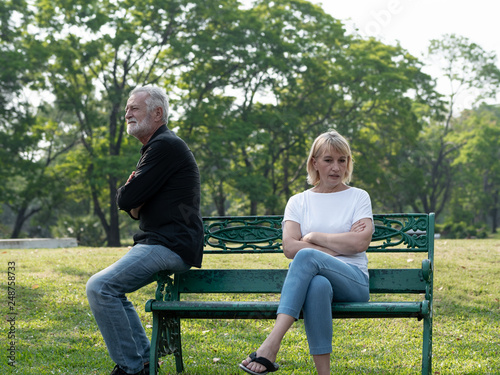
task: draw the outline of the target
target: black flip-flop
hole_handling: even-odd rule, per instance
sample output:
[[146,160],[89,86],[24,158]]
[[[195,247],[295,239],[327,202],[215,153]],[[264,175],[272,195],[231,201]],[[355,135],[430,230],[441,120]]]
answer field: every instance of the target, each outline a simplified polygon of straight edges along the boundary
[[254,352],[249,355],[250,360],[250,364],[252,362],[256,362],[266,367],[266,371],[262,372],[256,372],[249,369],[245,366],[243,364],[239,364],[239,367],[244,371],[250,374],[255,375],[264,375],[269,373],[270,372],[274,372],[278,370],[279,369],[279,365],[277,363],[273,363],[266,358],[264,357],[257,357],[257,356],[256,352]]

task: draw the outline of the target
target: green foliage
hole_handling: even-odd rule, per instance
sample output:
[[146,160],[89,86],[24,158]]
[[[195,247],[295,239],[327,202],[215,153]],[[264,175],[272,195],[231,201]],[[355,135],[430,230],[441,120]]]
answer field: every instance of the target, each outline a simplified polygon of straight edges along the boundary
[[464,221],[456,222],[452,221],[448,221],[448,222],[441,224],[436,225],[436,232],[440,234],[444,238],[458,239],[471,238],[475,238],[484,239],[488,237],[487,229],[486,229],[485,225],[469,225]]
[[[93,215],[105,233],[108,245],[118,246],[128,218],[118,213],[115,200],[116,191],[134,169],[141,144],[126,134],[123,108],[131,88],[152,83],[168,90],[172,105],[170,125],[191,147],[200,166],[203,188],[203,214],[281,214],[289,196],[307,188],[305,162],[313,138],[334,127],[350,140],[356,163],[353,185],[369,190],[376,211],[434,211],[470,225],[486,222],[495,232],[498,215],[497,146],[496,108],[465,114],[459,119],[454,118],[461,90],[478,89],[478,101],[498,90],[500,75],[492,54],[463,37],[448,35],[431,43],[429,55],[457,90],[444,99],[435,90],[433,79],[423,72],[423,64],[399,45],[387,45],[375,39],[346,33],[344,25],[314,4],[304,0],[257,1],[245,8],[236,0],[103,1],[61,0],[4,1],[1,6],[0,80],[0,178],[9,183],[0,185],[3,206],[8,204],[18,215],[17,231],[32,218],[54,224],[59,216],[74,215],[70,202],[85,202],[85,209],[76,215]],[[23,100],[21,89],[30,90],[43,100],[38,109]],[[473,214],[464,220],[465,211]]]
[[442,69],[444,76],[449,80],[452,90],[450,94],[450,106],[449,110],[452,114],[456,103],[457,95],[465,90],[473,88],[477,89],[481,93],[477,99],[496,96],[500,79],[500,71],[496,63],[496,57],[495,53],[486,51],[480,46],[465,37],[453,34],[447,34],[438,40],[431,40],[429,48],[429,56],[432,62]]
[[47,55],[43,50],[39,41],[32,38],[28,31],[33,15],[25,1],[6,1],[0,6],[1,23],[0,63],[2,67],[0,79],[0,155],[2,162],[0,166],[0,177],[3,182],[0,186],[2,208],[8,206],[15,216],[14,220],[9,223],[10,237],[18,237],[24,224],[37,213],[49,210],[55,205],[61,202],[61,187],[63,183],[60,178],[54,175],[52,168],[54,160],[70,146],[72,141],[71,131],[60,123],[56,122],[54,118],[43,111],[34,109],[28,98],[29,90],[34,87],[40,78]]
[[[318,7],[304,1],[278,1],[270,3],[262,1],[247,11],[234,10],[232,18],[223,13],[226,33],[212,35],[200,48],[201,62],[182,76],[182,87],[188,91],[182,101],[185,115],[180,118],[180,134],[194,147],[205,181],[211,181],[210,187],[220,214],[226,211],[221,206],[233,189],[247,198],[249,213],[281,213],[288,198],[305,187],[305,161],[311,141],[320,133],[334,127],[349,138],[359,158],[360,171],[357,185],[372,189],[374,197],[385,204],[390,198],[377,193],[387,190],[387,184],[380,184],[380,180],[391,182],[398,166],[394,163],[400,150],[407,150],[413,145],[422,124],[414,110],[414,100],[432,106],[438,105],[429,77],[420,71],[420,63],[400,47],[387,46],[375,40],[363,40],[346,34],[341,23],[325,13]],[[228,52],[220,57],[220,44],[228,45]],[[399,181],[394,181],[394,189],[401,189]],[[419,92],[418,96],[411,98],[411,92]]]
[[[46,375],[54,373],[84,375],[109,373],[114,365],[109,357],[85,296],[85,282],[94,274],[122,257],[127,250],[123,248],[80,248],[8,250],[1,253],[4,263],[16,261],[16,294],[17,367],[9,368],[5,360],[0,363],[0,372],[5,374]],[[500,307],[497,292],[500,287],[499,266],[493,261],[499,257],[500,240],[436,240],[434,292],[433,373],[450,374],[495,374],[500,367],[498,322],[500,318]],[[349,319],[333,321],[334,333],[331,366],[334,374],[420,374],[422,323],[416,320],[402,319]],[[186,374],[202,375],[239,374],[238,363],[258,347],[271,329],[273,321],[238,320],[182,320],[182,331]],[[314,365],[309,354],[303,321],[298,321],[286,335],[278,359],[281,374],[315,374]],[[207,255],[204,260],[204,268],[287,268],[288,260],[281,255],[239,255],[227,256]],[[418,267],[419,255],[369,254],[369,267],[378,268],[392,267],[397,268]],[[153,317],[144,310],[145,301],[154,296],[154,283],[129,295],[149,335]],[[172,355],[163,358],[160,375],[174,374],[175,364]],[[373,300],[387,300],[390,296],[372,295]],[[7,311],[7,298],[0,302],[1,311]],[[7,294],[6,283],[2,283],[2,293]],[[5,281],[7,276],[5,267],[1,272]],[[406,296],[391,296],[404,300]]]
[[0,119],[15,117],[15,114],[9,113],[12,109],[12,102],[26,82],[24,77],[27,72],[32,67],[27,56],[29,52],[23,47],[23,33],[29,22],[31,16],[30,12],[26,10],[26,2],[22,0],[5,0],[0,5],[0,65],[2,68],[0,71]]
[[57,157],[68,149],[74,141],[66,128],[64,132],[60,123],[56,123],[50,118],[45,117],[40,113],[36,117],[27,112],[24,117],[19,117],[9,123],[5,132],[0,132],[0,142],[7,145],[5,160],[1,171],[5,174],[3,192],[3,204],[8,205],[17,216],[12,231],[11,236],[15,238],[19,235],[23,224],[33,215],[40,211],[50,209],[57,205],[61,204],[64,199],[63,193],[64,183],[60,176],[56,175],[53,166]]
[[[450,212],[453,220],[457,220],[466,210],[469,223],[481,222],[489,223],[492,232],[496,231],[500,207],[500,106],[483,105],[472,110],[464,111],[457,120],[455,138],[464,145],[454,163],[461,172],[457,181],[457,187],[454,192],[453,201],[453,208]],[[455,207],[458,202],[460,207]]]
[[[415,208],[428,212],[433,211],[439,217],[449,203],[458,180],[464,175],[457,165],[460,149],[468,142],[469,132],[458,124],[454,116],[457,111],[459,102],[466,94],[470,102],[477,102],[482,99],[495,96],[500,82],[500,71],[496,65],[496,56],[483,50],[480,46],[463,37],[453,35],[445,35],[441,40],[432,40],[429,49],[429,58],[431,62],[441,69],[443,76],[448,79],[451,90],[446,98],[448,102],[445,118],[437,122],[431,121],[425,132],[421,137],[422,147],[415,153],[420,158],[414,165],[419,173],[423,173],[423,182],[420,194],[415,195],[418,200],[414,205]],[[487,150],[495,158],[494,147]]]
[[123,111],[128,91],[135,86],[151,83],[168,84],[173,81],[175,67],[186,64],[188,51],[173,48],[179,41],[175,39],[185,32],[184,44],[198,29],[195,24],[187,28],[188,21],[182,17],[184,10],[181,2],[170,2],[167,7],[155,1],[133,2],[101,2],[59,1],[51,2],[40,0],[37,4],[37,26],[46,33],[45,42],[51,56],[45,76],[48,87],[56,97],[57,106],[73,114],[80,134],[81,146],[76,151],[78,158],[69,154],[64,163],[73,170],[85,186],[85,194],[92,199],[93,210],[106,233],[107,243],[112,246],[120,245],[119,220],[115,199],[119,182],[128,176],[136,161],[122,155],[130,155],[125,140]]
[[99,222],[96,221],[95,216],[64,216],[59,218],[56,226],[53,230],[53,236],[57,238],[66,237],[76,238],[79,245],[82,246],[101,246],[105,245],[105,236],[102,228]]

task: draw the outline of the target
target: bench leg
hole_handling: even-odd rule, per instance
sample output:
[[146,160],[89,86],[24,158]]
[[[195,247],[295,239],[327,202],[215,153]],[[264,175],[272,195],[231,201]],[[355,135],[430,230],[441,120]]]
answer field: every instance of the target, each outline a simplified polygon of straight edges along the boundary
[[164,328],[164,324],[162,324],[162,318],[159,312],[153,312],[153,325],[151,343],[150,354],[150,358],[149,363],[150,361],[149,374],[152,375],[157,375],[157,364],[159,360],[159,351],[160,343],[162,335],[162,331]]
[[167,340],[170,352],[170,353],[174,354],[176,363],[176,370],[178,374],[184,371],[182,352],[181,339],[180,322],[180,318],[167,318],[166,327],[167,325]]
[[176,371],[179,373],[184,371],[181,342],[180,322],[180,318],[170,318],[165,316],[162,312],[154,311],[153,314],[153,324],[150,353],[150,375],[158,375],[157,366],[153,366],[152,364],[157,364],[160,357],[170,354],[174,354],[176,365]]
[[423,342],[422,365],[422,375],[431,375],[432,371],[432,316],[423,319]]

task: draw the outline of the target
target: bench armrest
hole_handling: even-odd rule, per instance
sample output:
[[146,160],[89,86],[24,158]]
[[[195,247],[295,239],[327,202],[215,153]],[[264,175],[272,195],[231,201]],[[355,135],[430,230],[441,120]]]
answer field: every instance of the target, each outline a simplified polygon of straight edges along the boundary
[[425,281],[429,282],[432,280],[433,272],[433,266],[431,261],[429,260],[431,259],[424,259],[422,262],[422,270]]

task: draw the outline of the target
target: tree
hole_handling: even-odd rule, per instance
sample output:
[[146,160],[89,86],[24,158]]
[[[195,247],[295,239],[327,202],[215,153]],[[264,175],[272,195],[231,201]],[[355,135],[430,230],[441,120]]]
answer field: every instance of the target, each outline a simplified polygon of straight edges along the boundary
[[[461,209],[459,213],[454,217],[455,221],[468,221],[469,225],[489,222],[492,233],[496,233],[500,211],[500,107],[483,104],[477,108],[463,112],[457,120],[456,127],[459,131],[454,135],[463,146],[458,156],[454,161],[454,165],[460,169],[460,176],[458,185],[454,193],[454,200]],[[463,212],[467,210],[468,214],[465,218]],[[454,209],[452,215],[458,212]]]
[[61,132],[58,124],[51,119],[41,116],[34,107],[25,93],[36,84],[45,60],[46,56],[39,43],[30,40],[27,28],[32,21],[33,14],[29,11],[25,11],[27,4],[23,1],[11,1],[0,4],[1,27],[0,64],[2,68],[0,76],[0,152],[2,163],[0,168],[2,203],[10,208],[15,217],[10,236],[14,238],[19,237],[24,224],[38,212],[60,200],[56,193],[61,185],[60,179],[51,173],[51,166],[57,157],[71,146],[72,142],[66,143],[68,139]]
[[[425,185],[425,197],[417,197],[422,181],[415,177],[420,169],[424,180],[428,172],[423,161],[441,145],[423,137],[436,134],[422,131],[427,119],[439,110],[440,102],[430,77],[422,72],[422,63],[398,45],[388,46],[376,40],[347,35],[341,22],[328,15],[318,6],[304,0],[256,1],[251,9],[243,9],[237,0],[219,0],[206,3],[200,0],[132,1],[33,0],[37,32],[23,38],[28,50],[43,47],[44,74],[33,78],[31,88],[54,94],[54,111],[64,113],[65,121],[58,123],[66,134],[58,148],[73,144],[71,134],[78,134],[78,142],[56,162],[55,170],[66,179],[67,192],[82,196],[82,215],[95,214],[104,230],[109,247],[120,245],[120,221],[129,219],[124,215],[119,216],[115,201],[116,190],[126,179],[136,162],[140,145],[135,139],[126,136],[123,109],[129,90],[138,85],[153,84],[165,87],[170,94],[173,111],[170,125],[192,147],[202,174],[204,214],[281,213],[288,198],[305,187],[305,162],[311,142],[320,133],[335,127],[351,141],[357,165],[353,184],[369,190],[377,207],[400,210],[431,197],[433,186]],[[50,123],[37,119],[37,124]]]
[[[11,124],[18,122],[18,111],[22,115],[22,109],[13,104],[19,101],[20,93],[22,89],[22,75],[24,68],[25,59],[22,52],[19,48],[23,25],[22,18],[19,24],[15,24],[13,19],[20,9],[14,2],[8,1],[0,3],[0,64],[2,68],[0,71],[0,154],[2,162],[0,166],[0,176],[4,182],[12,173],[12,154],[17,151],[16,147],[13,148],[8,145],[9,136],[13,125]],[[6,184],[0,184],[0,192],[3,196]]]
[[435,65],[440,67],[444,77],[450,82],[450,92],[447,96],[448,102],[444,118],[437,118],[438,123],[432,123],[428,131],[421,134],[420,141],[421,146],[417,153],[415,167],[423,173],[423,178],[426,182],[422,187],[419,197],[419,202],[414,205],[415,209],[427,212],[436,212],[437,217],[441,213],[450,199],[456,170],[455,157],[458,156],[458,150],[465,144],[453,142],[454,116],[458,99],[465,94],[479,100],[495,95],[500,81],[500,73],[495,64],[495,53],[488,53],[467,38],[452,34],[443,36],[442,40],[432,40],[429,49],[429,58]]
[[[412,165],[413,151],[419,147],[418,139],[425,126],[424,116],[438,111],[442,105],[430,76],[422,72],[422,63],[398,45],[388,46],[373,39],[359,41],[349,49],[349,58],[342,66],[352,66],[352,73],[348,80],[354,82],[348,96],[353,99],[346,101],[345,108],[338,120],[341,132],[347,133],[352,140],[352,146],[356,162],[354,182],[366,188],[370,193],[375,205],[380,209],[396,212],[404,212],[412,203],[418,187],[410,182],[414,177]],[[421,185],[423,181],[414,181]]]
[[[181,132],[197,149],[204,176],[211,181],[210,189],[217,202],[217,213],[225,214],[223,204],[231,190],[249,198],[248,210],[250,214],[256,214],[259,206],[267,213],[281,213],[288,197],[296,191],[305,187],[305,161],[310,144],[319,133],[335,127],[349,138],[360,158],[361,172],[357,184],[377,188],[376,179],[386,175],[381,181],[390,181],[394,168],[387,172],[382,166],[392,166],[391,157],[414,143],[423,123],[416,115],[415,103],[436,103],[430,77],[420,71],[421,64],[400,47],[387,46],[375,40],[363,40],[346,34],[341,23],[323,12],[321,8],[305,1],[260,1],[251,9],[240,13],[238,22],[227,28],[227,34],[204,44],[204,48],[215,51],[222,45],[228,46],[221,58],[204,60],[183,76],[189,92],[186,116],[182,118]],[[375,191],[383,192],[387,189],[385,184]],[[369,173],[375,165],[378,174]],[[204,53],[205,56],[215,56],[214,52]],[[224,77],[211,80],[206,77]]]
[[[57,159],[75,145],[75,138],[63,128],[64,124],[42,116],[38,113],[37,117],[27,116],[16,127],[15,132],[7,135],[11,137],[22,138],[21,149],[17,150],[11,170],[11,175],[8,179],[8,183],[5,189],[4,201],[16,215],[11,237],[16,239],[20,236],[23,225],[32,217],[44,209],[51,210],[64,202],[64,182],[60,175],[57,175],[54,169],[54,165]],[[8,143],[13,146],[12,138]]]
[[55,95],[58,106],[74,113],[80,132],[80,139],[84,151],[74,167],[82,174],[92,200],[94,213],[99,219],[106,233],[108,246],[120,246],[119,220],[115,197],[119,183],[123,183],[135,163],[136,156],[131,153],[131,143],[124,135],[123,109],[130,89],[138,85],[154,84],[166,87],[175,99],[178,90],[176,82],[179,75],[192,67],[197,52],[196,41],[204,41],[221,26],[212,20],[219,20],[218,13],[224,9],[238,8],[237,1],[213,1],[208,5],[202,0],[193,1],[185,0],[161,2],[150,0],[140,2],[129,0],[119,2],[39,0],[37,4],[38,11],[38,26],[45,35],[43,39],[51,53],[51,62],[47,76],[48,86]]

